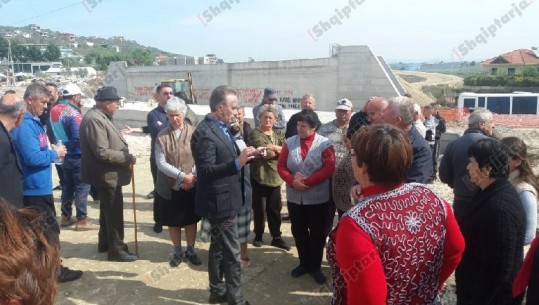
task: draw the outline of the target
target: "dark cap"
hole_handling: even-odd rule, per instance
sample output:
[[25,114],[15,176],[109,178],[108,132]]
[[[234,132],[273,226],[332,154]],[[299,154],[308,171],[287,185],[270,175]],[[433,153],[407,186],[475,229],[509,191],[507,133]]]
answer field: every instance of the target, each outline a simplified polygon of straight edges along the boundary
[[106,86],[98,89],[94,99],[99,102],[103,101],[116,100],[120,100],[121,98],[118,94],[116,88],[111,86]]
[[278,99],[277,94],[275,90],[271,88],[265,88],[264,91],[264,96],[272,99]]

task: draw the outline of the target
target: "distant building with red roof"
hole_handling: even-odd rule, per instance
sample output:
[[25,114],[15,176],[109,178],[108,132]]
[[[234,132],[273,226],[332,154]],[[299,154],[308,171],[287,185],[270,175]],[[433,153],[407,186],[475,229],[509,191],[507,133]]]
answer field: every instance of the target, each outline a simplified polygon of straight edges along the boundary
[[483,61],[480,63],[486,71],[493,75],[499,74],[500,75],[514,75],[519,73],[523,68],[528,67],[539,67],[539,58],[533,50],[525,49],[519,49],[508,53],[503,54],[487,60]]

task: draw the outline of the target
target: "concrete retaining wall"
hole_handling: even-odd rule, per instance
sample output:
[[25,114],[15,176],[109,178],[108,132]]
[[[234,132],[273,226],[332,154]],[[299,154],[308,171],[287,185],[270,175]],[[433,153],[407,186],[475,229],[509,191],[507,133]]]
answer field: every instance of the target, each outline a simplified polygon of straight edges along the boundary
[[197,103],[207,105],[212,90],[219,85],[228,85],[238,90],[240,103],[245,106],[252,107],[261,101],[264,87],[271,87],[277,90],[280,98],[279,104],[286,109],[299,109],[299,101],[305,93],[312,93],[317,101],[317,110],[332,111],[337,100],[341,98],[348,98],[353,101],[356,109],[360,108],[369,97],[376,95],[390,97],[402,94],[403,90],[392,74],[373,53],[368,46],[342,46],[336,56],[325,58],[262,62],[220,64],[214,65],[182,65],[139,67],[127,67],[124,62],[111,63],[105,80],[105,84],[117,87],[121,95],[131,100],[147,101],[153,93],[155,86],[165,79],[178,78],[187,78],[187,72],[192,72]]

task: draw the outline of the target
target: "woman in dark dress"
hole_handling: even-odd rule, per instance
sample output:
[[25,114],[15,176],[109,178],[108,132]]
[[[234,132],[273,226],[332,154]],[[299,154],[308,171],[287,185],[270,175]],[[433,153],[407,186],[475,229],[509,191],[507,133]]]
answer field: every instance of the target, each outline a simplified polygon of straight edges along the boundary
[[[196,175],[195,164],[190,148],[191,138],[195,128],[188,124],[183,123],[187,109],[186,103],[179,99],[172,99],[167,102],[165,109],[169,122],[169,126],[160,132],[156,139],[155,152],[158,171],[156,186],[156,199],[159,203],[159,207],[162,225],[168,226],[170,235],[174,248],[173,258],[170,262],[171,267],[177,267],[184,257],[194,265],[202,265],[194,249],[195,240],[197,229],[197,223],[200,219],[195,212],[195,191]],[[181,227],[185,228],[187,247],[185,252],[181,245]]]
[[512,284],[516,274],[522,264],[524,239],[526,223],[525,213],[517,192],[508,180],[509,171],[507,150],[500,142],[494,139],[481,139],[471,146],[468,151],[469,163],[467,168],[470,182],[481,188],[468,203],[455,215],[464,237],[466,245],[462,260],[456,271],[457,305],[496,304],[502,305],[521,304],[521,298],[512,299]]

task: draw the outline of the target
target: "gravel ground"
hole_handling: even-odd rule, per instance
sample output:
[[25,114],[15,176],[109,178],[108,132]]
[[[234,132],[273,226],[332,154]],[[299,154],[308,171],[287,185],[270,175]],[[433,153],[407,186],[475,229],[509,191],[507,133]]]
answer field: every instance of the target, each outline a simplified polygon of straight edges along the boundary
[[[177,268],[169,268],[168,261],[172,248],[167,231],[159,234],[153,232],[152,202],[144,197],[152,188],[151,174],[149,168],[149,154],[150,138],[146,136],[129,135],[127,138],[131,149],[138,157],[135,169],[135,195],[137,211],[139,260],[132,263],[122,263],[108,262],[105,254],[97,253],[97,231],[78,232],[71,228],[63,229],[60,237],[64,264],[70,268],[84,270],[84,275],[79,281],[60,284],[56,305],[90,304],[207,304],[208,297],[207,258],[208,243],[198,239],[196,246],[203,263],[199,268],[183,263]],[[270,239],[266,233],[264,246],[260,248],[249,248],[252,265],[242,272],[242,288],[247,300],[256,305],[291,304],[329,304],[331,288],[325,285],[319,286],[308,275],[294,280],[289,274],[298,262],[295,246],[288,252],[268,246]],[[123,188],[124,193],[125,239],[131,251],[135,251],[132,202],[133,188],[131,184]],[[511,133],[525,137],[534,145],[538,138],[533,129],[525,130],[513,130],[500,128],[505,136]],[[443,304],[456,304],[454,292],[454,279],[450,277],[443,295]],[[431,187],[451,203],[453,198],[451,189],[437,181]],[[284,221],[282,227],[283,237],[288,243],[293,244],[289,221]],[[96,224],[99,212],[98,205],[90,201],[88,205],[89,216]],[[330,268],[324,259],[322,270],[326,276],[330,278]],[[54,191],[59,214],[59,205],[60,191]],[[462,132],[462,128],[449,130],[456,133]]]

